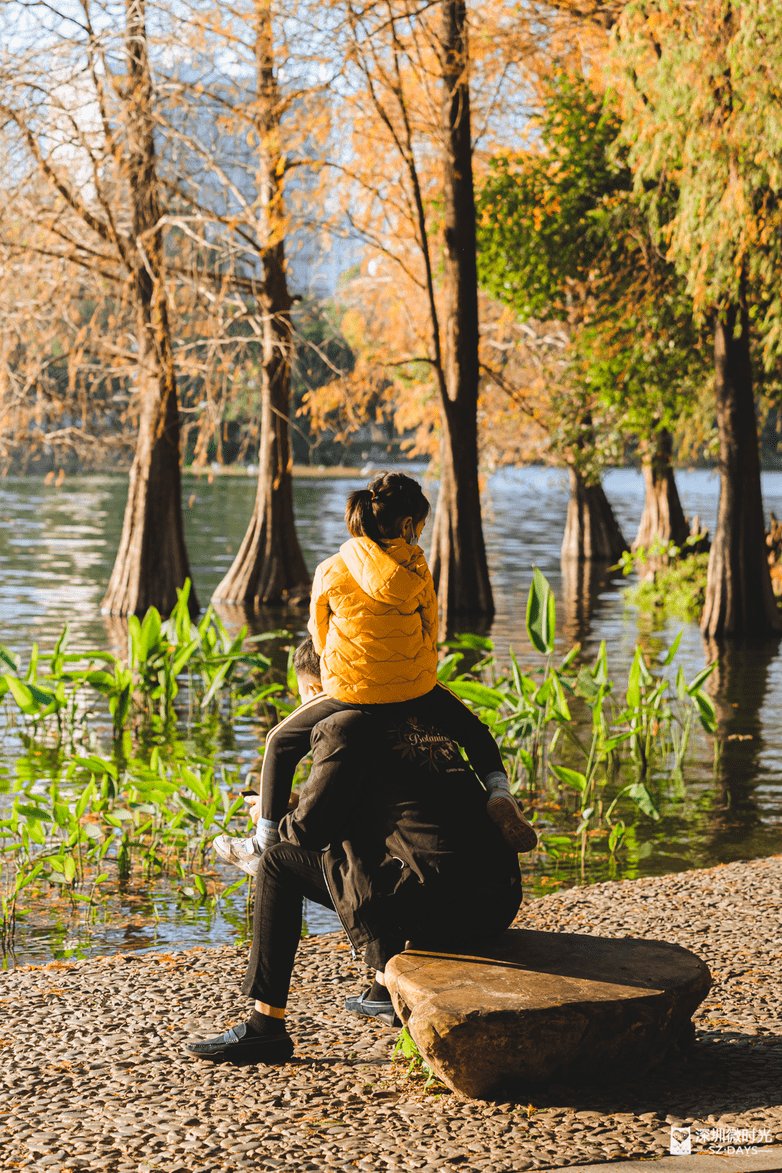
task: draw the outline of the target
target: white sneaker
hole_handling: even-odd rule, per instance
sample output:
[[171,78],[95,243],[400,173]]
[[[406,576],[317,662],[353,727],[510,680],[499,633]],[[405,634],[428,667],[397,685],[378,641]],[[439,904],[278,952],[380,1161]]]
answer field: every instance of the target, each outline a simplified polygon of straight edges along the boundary
[[487,801],[487,813],[501,831],[506,842],[519,853],[529,852],[537,846],[538,840],[536,832],[524,815],[518,801],[507,793],[502,791],[491,796]]
[[229,864],[239,867],[251,876],[255,876],[258,870],[261,854],[253,838],[247,839],[220,834],[212,842],[212,846],[219,857]]

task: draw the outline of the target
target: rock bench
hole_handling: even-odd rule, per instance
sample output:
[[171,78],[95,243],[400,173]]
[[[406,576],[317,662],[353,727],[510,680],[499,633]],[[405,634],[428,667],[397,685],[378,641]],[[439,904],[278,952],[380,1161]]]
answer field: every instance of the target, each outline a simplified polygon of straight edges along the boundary
[[685,948],[661,941],[510,929],[477,954],[457,955],[410,949],[394,957],[385,972],[395,1007],[429,1066],[450,1089],[472,1098],[492,1098],[509,1080],[538,1085],[553,1081],[572,1085],[614,1081],[629,1073],[637,1077],[658,1062],[690,1028],[691,1016],[712,985],[707,964]]

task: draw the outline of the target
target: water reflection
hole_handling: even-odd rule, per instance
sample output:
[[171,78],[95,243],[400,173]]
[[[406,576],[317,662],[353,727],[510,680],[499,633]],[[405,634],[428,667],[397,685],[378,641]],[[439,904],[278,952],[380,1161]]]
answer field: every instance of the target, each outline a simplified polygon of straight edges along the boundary
[[737,845],[752,837],[763,820],[757,786],[758,779],[763,773],[763,759],[766,748],[766,737],[761,716],[769,691],[771,665],[779,655],[779,640],[748,640],[704,641],[707,662],[716,661],[717,666],[708,682],[708,690],[714,702],[718,724],[719,751],[715,769],[714,824],[715,847]]
[[572,558],[563,558],[561,562],[562,621],[561,626],[561,637],[564,644],[584,643],[590,634],[593,614],[601,594],[611,589],[613,583],[609,562],[583,561]]
[[[568,484],[559,473],[539,468],[503,471],[490,479],[485,496],[486,539],[497,610],[490,632],[502,660],[512,645],[524,670],[540,667],[525,633],[526,598],[534,565],[548,577],[557,601],[559,654],[581,641],[585,659],[594,658],[601,640],[606,640],[610,674],[624,680],[639,640],[652,663],[661,660],[679,630],[683,631],[678,659],[689,681],[718,650],[721,666],[711,685],[719,717],[722,749],[715,776],[712,749],[704,740],[693,748],[680,789],[661,796],[663,818],[659,824],[639,823],[628,874],[647,874],[782,851],[782,659],[774,642],[704,648],[697,625],[640,614],[624,602],[623,581],[595,564],[560,563],[560,551],[568,501]],[[27,657],[32,641],[50,651],[65,621],[71,623],[71,648],[110,647],[124,655],[127,644],[127,622],[100,616],[99,609],[119,540],[127,488],[125,477],[92,476],[67,479],[59,488],[30,477],[0,481],[0,640]],[[242,476],[185,477],[185,533],[200,600],[204,605],[232,562],[252,513],[256,479]],[[211,918],[203,911],[184,911],[173,893],[162,889],[147,894],[137,915],[131,901],[119,922],[102,926],[104,950],[122,946],[125,921],[133,928],[128,940],[142,938],[160,947],[233,939],[243,913],[238,905]],[[345,541],[344,506],[347,492],[364,484],[365,480],[297,480],[294,500],[300,539],[310,570]],[[605,476],[605,489],[624,533],[636,531],[644,504],[641,473],[621,469]],[[220,607],[218,613],[232,636],[246,623],[254,634],[288,627],[297,637],[305,631],[306,612],[297,608],[269,609],[248,617],[241,609]],[[712,473],[702,471],[677,474],[683,508],[714,531],[719,483]],[[250,719],[237,722],[228,743],[220,746],[221,759],[238,765],[243,773],[256,766],[259,731]],[[764,473],[764,506],[782,516],[782,473]],[[15,735],[6,734],[6,759],[19,752]],[[283,668],[287,651],[279,644],[273,654]],[[456,630],[478,625],[461,616]],[[427,492],[434,503],[437,485],[428,482]],[[46,773],[45,754],[35,768]],[[64,911],[61,935],[70,931]]]

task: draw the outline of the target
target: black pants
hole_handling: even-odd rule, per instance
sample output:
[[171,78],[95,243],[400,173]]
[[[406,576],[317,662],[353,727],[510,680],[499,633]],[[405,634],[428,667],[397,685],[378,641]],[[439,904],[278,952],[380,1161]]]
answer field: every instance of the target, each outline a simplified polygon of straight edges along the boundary
[[306,850],[287,843],[279,843],[267,849],[261,857],[255,883],[255,898],[253,924],[253,941],[242,991],[250,997],[276,1008],[286,1007],[295,956],[301,936],[303,899],[308,899],[327,908],[334,909],[322,870],[322,856],[320,852]]
[[[261,857],[256,878],[252,947],[241,992],[254,999],[280,1009],[286,1007],[295,956],[301,935],[303,898],[330,909],[334,908],[323,873],[321,852],[308,850],[284,842],[267,849]],[[521,884],[517,881],[503,888],[455,893],[448,899],[427,900],[419,893],[412,907],[401,911],[406,932],[397,940],[394,934],[382,942],[374,942],[363,959],[373,967],[382,970],[390,957],[402,950],[408,935],[416,947],[462,952],[503,932],[513,921],[521,902]]]

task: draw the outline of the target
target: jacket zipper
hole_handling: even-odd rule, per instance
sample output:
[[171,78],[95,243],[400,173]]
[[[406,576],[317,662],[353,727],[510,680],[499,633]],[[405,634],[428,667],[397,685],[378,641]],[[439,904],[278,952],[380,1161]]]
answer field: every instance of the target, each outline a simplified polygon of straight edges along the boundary
[[352,958],[355,962],[359,960],[359,955],[351,934],[339,909],[330,885],[325,863],[326,852],[324,851],[321,856],[321,867],[326,887],[332,902],[333,907],[339,918],[343,929],[348,939],[350,945]]

